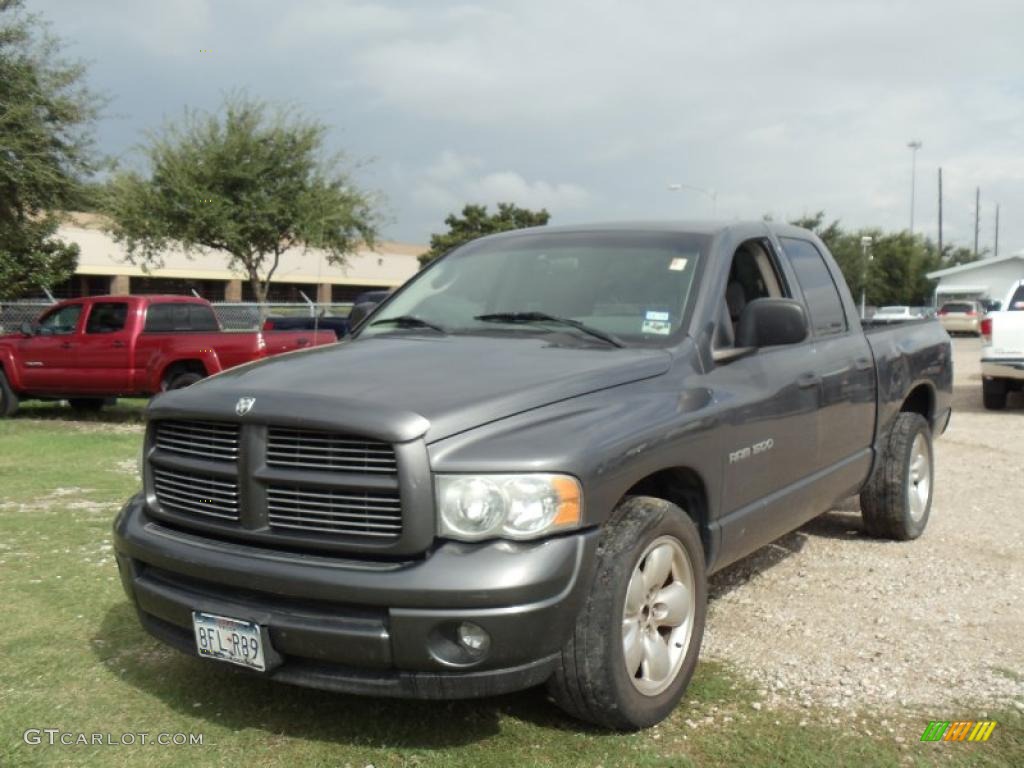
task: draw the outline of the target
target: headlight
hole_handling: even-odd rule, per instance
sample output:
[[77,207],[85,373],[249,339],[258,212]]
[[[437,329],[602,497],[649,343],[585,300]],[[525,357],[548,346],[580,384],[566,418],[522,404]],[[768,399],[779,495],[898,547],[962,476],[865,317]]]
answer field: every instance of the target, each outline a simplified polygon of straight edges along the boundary
[[578,527],[581,521],[582,497],[579,482],[571,476],[551,474],[517,474],[513,475],[439,475],[436,479],[437,504],[439,511],[439,534],[451,538],[474,541],[489,538],[532,539],[557,531]]

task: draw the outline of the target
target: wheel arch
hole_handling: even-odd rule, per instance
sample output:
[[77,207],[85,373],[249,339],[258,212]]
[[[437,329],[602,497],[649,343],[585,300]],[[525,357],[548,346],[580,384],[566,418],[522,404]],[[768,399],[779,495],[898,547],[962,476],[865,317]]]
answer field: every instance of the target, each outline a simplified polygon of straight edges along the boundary
[[649,496],[662,499],[678,506],[692,519],[698,530],[704,551],[706,562],[711,563],[713,551],[710,527],[709,498],[706,483],[700,474],[691,468],[682,466],[664,468],[648,475],[634,483],[625,493],[618,503],[630,496]]
[[924,417],[931,427],[934,428],[936,396],[932,385],[926,382],[922,382],[913,387],[904,399],[898,412],[907,412],[916,413]]

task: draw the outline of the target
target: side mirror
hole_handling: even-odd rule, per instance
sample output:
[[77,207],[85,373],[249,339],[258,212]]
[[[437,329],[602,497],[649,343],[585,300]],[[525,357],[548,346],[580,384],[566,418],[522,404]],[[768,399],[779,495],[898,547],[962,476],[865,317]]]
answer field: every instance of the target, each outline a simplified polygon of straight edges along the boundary
[[21,334],[26,337],[30,337],[35,336],[37,332],[37,328],[32,322],[26,321],[21,324],[20,329]]
[[806,312],[802,304],[795,300],[782,298],[763,298],[753,300],[745,306],[741,313],[736,334],[736,347],[756,348],[799,343],[805,340],[809,334],[809,324]]
[[370,313],[378,306],[379,302],[367,301],[353,306],[348,318],[350,333],[355,330]]

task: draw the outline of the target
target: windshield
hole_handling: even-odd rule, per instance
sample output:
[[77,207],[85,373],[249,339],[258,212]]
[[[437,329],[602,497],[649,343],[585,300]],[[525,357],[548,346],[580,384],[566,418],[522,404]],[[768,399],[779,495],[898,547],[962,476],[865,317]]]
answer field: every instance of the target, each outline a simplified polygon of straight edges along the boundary
[[[525,235],[470,244],[449,255],[418,276],[359,332],[360,337],[429,330],[447,333],[575,333],[572,325],[550,321],[564,318],[630,345],[662,344],[680,329],[691,299],[694,273],[710,239],[706,236],[682,233],[591,232]],[[576,333],[581,343],[595,343],[595,335]]]

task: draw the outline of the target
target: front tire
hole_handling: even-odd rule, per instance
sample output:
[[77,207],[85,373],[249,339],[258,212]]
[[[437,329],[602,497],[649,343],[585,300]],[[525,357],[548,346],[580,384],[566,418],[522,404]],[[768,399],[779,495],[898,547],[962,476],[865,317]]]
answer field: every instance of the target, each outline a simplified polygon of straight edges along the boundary
[[695,524],[678,506],[657,498],[637,496],[621,503],[603,530],[590,592],[577,620],[573,634],[561,652],[557,668],[547,687],[560,707],[577,718],[616,730],[635,730],[652,726],[667,717],[679,703],[696,667],[705,623],[707,592],[703,547]]
[[931,431],[927,421],[918,413],[900,412],[887,437],[885,446],[871,479],[860,495],[861,507],[865,530],[870,536],[900,540],[911,540],[919,537],[927,525],[932,500],[934,467]]
[[17,395],[11,387],[3,371],[0,369],[0,418],[13,416],[19,408],[19,399]]

